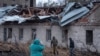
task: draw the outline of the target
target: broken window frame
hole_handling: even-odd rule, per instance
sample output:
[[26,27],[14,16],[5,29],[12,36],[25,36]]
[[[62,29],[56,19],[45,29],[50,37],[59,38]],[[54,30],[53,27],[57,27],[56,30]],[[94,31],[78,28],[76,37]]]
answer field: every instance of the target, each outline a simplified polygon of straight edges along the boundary
[[46,29],[46,41],[52,40],[51,39],[51,29]]
[[32,39],[33,41],[36,37],[36,29],[32,29]]
[[8,28],[8,38],[12,38],[12,28]]
[[86,44],[91,45],[93,44],[93,30],[86,30]]
[[4,41],[6,41],[10,38],[12,38],[12,28],[4,28]]
[[62,31],[62,42],[66,42],[68,39],[68,30],[66,29]]
[[4,32],[4,41],[7,41],[7,28],[4,28],[3,32],[4,30],[3,34]]
[[24,29],[23,28],[19,28],[19,40],[22,40],[23,38]]

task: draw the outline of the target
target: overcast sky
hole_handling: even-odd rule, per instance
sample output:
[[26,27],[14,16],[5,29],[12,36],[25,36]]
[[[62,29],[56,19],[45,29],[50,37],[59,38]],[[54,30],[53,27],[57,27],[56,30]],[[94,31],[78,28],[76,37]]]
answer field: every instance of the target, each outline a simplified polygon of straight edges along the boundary
[[[41,2],[46,3],[44,2],[48,2],[48,0],[36,0],[36,3]],[[57,0],[50,0],[53,1],[57,2]]]
[[[46,3],[49,1],[47,0],[36,0],[36,4],[40,3],[38,2]],[[54,2],[52,1],[57,2],[57,0],[51,0],[52,2]]]
[[48,3],[48,1],[51,1],[49,3],[55,2],[56,3],[60,3],[64,1],[64,0],[36,0],[36,5],[39,5],[41,2],[41,4]]

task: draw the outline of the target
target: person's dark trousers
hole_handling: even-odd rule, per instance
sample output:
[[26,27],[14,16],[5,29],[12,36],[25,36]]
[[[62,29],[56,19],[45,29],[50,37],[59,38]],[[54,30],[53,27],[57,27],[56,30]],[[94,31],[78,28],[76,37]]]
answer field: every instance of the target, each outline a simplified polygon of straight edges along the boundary
[[54,55],[58,55],[58,51],[56,46],[54,46],[53,49],[53,53]]
[[70,56],[75,56],[74,49],[75,48],[70,48]]

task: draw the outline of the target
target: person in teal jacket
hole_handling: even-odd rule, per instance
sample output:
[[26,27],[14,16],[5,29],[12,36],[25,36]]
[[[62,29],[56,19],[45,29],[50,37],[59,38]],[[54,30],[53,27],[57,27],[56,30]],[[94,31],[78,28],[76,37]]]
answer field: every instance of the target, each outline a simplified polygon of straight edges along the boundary
[[32,42],[34,43],[31,43],[30,47],[29,45],[30,52],[30,56],[43,56],[42,51],[44,50],[44,46],[42,45],[38,39],[36,39]]

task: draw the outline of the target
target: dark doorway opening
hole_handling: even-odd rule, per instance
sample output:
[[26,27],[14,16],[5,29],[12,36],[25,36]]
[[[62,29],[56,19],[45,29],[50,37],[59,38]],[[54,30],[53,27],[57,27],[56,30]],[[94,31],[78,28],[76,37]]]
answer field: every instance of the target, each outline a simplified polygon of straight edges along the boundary
[[90,44],[89,45],[93,44],[93,30],[86,30],[86,44]]

